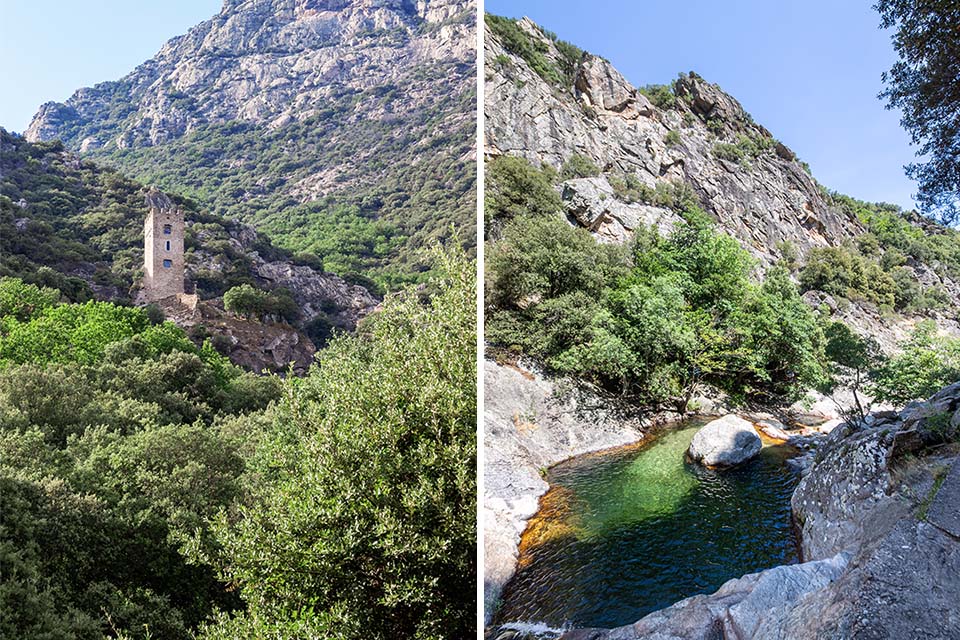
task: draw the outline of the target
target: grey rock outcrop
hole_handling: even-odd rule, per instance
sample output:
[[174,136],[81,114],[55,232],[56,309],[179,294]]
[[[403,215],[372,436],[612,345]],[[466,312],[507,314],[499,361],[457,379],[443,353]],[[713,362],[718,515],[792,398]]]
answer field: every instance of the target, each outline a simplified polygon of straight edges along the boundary
[[731,414],[710,422],[701,428],[695,435],[688,449],[688,454],[692,460],[709,467],[731,467],[751,459],[759,453],[762,447],[762,441],[751,423],[735,415]]
[[[397,84],[405,94],[386,114],[379,100],[358,101],[355,118],[398,117],[398,111],[417,109],[442,91],[462,92],[456,72],[447,77],[418,77],[413,71],[440,63],[448,67],[474,59],[474,7],[466,0],[337,0],[258,0],[254,2],[225,1],[219,14],[167,42],[155,56],[122,79],[79,90],[64,103],[43,104],[24,135],[32,142],[62,137],[69,148],[125,148],[161,144],[189,133],[197,125],[238,120],[274,127],[315,115],[336,93]],[[101,110],[120,95],[127,106],[122,118],[104,120]],[[97,134],[83,135],[87,128]]]
[[[336,274],[321,271],[309,266],[296,264],[288,259],[267,259],[257,250],[265,246],[254,227],[233,222],[229,228],[230,235],[228,243],[233,251],[249,257],[250,273],[261,287],[267,289],[283,288],[289,291],[301,312],[300,323],[304,325],[321,315],[327,318],[332,325],[349,331],[355,328],[359,320],[375,309],[379,302],[367,289],[359,285],[348,283]],[[205,272],[219,272],[229,268],[230,258],[221,251],[214,251],[204,246],[205,232],[201,230],[196,232],[198,248],[187,256],[187,280],[193,280]]]
[[711,595],[688,598],[670,607],[650,614],[631,625],[610,631],[583,629],[564,634],[562,640],[713,640],[776,637],[764,634],[777,625],[784,611],[792,609],[807,596],[827,586],[841,576],[848,563],[847,556],[839,554],[833,558],[794,565],[782,566],[729,581]]
[[[606,60],[586,53],[579,65],[573,87],[561,89],[550,85],[519,57],[507,50],[497,36],[487,30],[484,44],[487,64],[485,94],[485,153],[491,157],[506,154],[522,156],[537,166],[544,163],[559,169],[574,153],[588,156],[604,173],[592,183],[595,190],[611,191],[607,177],[630,175],[649,187],[664,182],[684,182],[691,186],[707,212],[716,218],[721,228],[735,237],[764,264],[772,264],[778,257],[777,244],[789,240],[803,255],[809,248],[836,244],[863,232],[862,224],[851,215],[829,206],[818,186],[788,148],[773,139],[769,131],[754,123],[739,103],[716,86],[691,73],[677,81],[675,107],[667,109],[656,107]],[[737,164],[714,154],[716,143],[736,144],[743,136],[759,143],[764,151]],[[554,42],[533,22],[525,18],[517,24],[545,50],[547,59],[554,62],[561,58]],[[605,200],[595,211],[581,215],[589,227],[602,237],[611,235],[603,225],[594,229],[591,222],[619,208]],[[613,234],[617,238],[628,237],[631,227],[624,225],[624,231]]]
[[564,183],[561,195],[568,215],[574,218],[578,224],[591,231],[597,239],[604,242],[621,243],[627,242],[638,228],[654,226],[664,235],[668,234],[681,219],[675,212],[664,208],[636,203],[626,203],[616,198],[613,189],[605,178],[601,177],[570,179]]
[[187,330],[202,326],[204,335],[215,336],[218,348],[235,364],[253,372],[269,371],[282,373],[292,366],[297,374],[305,373],[313,361],[316,349],[309,339],[294,327],[282,322],[266,323],[224,311],[221,300],[200,301],[196,295],[181,294],[163,299],[156,303],[163,311],[166,319]]

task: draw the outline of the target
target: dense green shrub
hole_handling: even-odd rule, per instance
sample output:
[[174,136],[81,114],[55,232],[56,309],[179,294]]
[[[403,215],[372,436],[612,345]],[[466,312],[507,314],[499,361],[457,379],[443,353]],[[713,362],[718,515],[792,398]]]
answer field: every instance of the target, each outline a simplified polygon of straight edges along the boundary
[[365,320],[357,335],[334,337],[306,378],[291,384],[249,473],[250,498],[236,514],[223,514],[215,532],[222,550],[215,558],[226,578],[238,588],[249,609],[232,617],[224,616],[204,631],[202,637],[458,638],[472,636],[476,627],[475,577],[476,573],[476,314],[475,265],[461,256],[443,258],[426,298],[415,289],[386,299],[381,311]]
[[475,626],[476,374],[475,265],[461,254],[442,258],[437,279],[386,300],[382,311],[365,319],[357,335],[336,337],[306,379],[253,376],[236,369],[207,342],[199,349],[171,323],[152,324],[146,311],[102,303],[59,304],[60,293],[0,278],[0,346],[12,349],[0,362],[0,582],[0,634],[5,637],[102,638],[288,637],[301,631],[311,637],[467,637]]
[[675,107],[677,103],[677,98],[673,90],[672,85],[650,84],[639,88],[640,93],[647,97],[654,106],[663,109],[671,109]]
[[717,142],[712,148],[712,154],[719,159],[739,163],[745,159],[745,155],[742,149],[738,145],[722,142]]
[[515,217],[525,215],[539,216],[555,214],[562,210],[562,200],[552,184],[550,172],[533,167],[526,159],[512,156],[501,156],[487,163],[484,208],[485,221],[487,225],[510,220]]
[[556,34],[541,29],[541,34],[553,42],[558,55],[555,61],[549,57],[549,45],[542,40],[532,37],[520,28],[516,20],[487,13],[484,17],[486,27],[498,37],[506,50],[524,60],[530,68],[548,83],[568,90],[573,87],[578,67],[584,55],[583,50],[568,42],[559,39]]
[[490,292],[490,302],[499,307],[519,309],[533,301],[558,297],[578,290],[594,298],[600,295],[611,279],[621,271],[624,260],[621,252],[617,247],[597,244],[587,230],[572,227],[558,216],[519,218],[509,224],[504,233],[505,240],[492,246],[487,258],[488,274],[486,283]]
[[960,380],[960,339],[937,335],[936,326],[932,321],[924,321],[918,325],[912,336],[900,346],[901,351],[881,364],[874,373],[873,393],[877,401],[893,403],[899,405],[915,400],[925,399],[945,386]]
[[647,404],[685,410],[690,398],[705,384],[723,388],[739,397],[792,397],[821,381],[823,374],[823,340],[813,312],[804,304],[785,269],[774,269],[760,287],[749,281],[752,260],[733,238],[716,232],[705,213],[693,208],[684,213],[686,222],[666,239],[653,230],[638,230],[633,246],[633,266],[629,270],[615,247],[597,244],[586,230],[571,228],[558,218],[519,218],[504,230],[503,239],[488,248],[488,301],[486,335],[491,343],[537,357],[556,370],[585,378]]
[[[899,206],[886,203],[871,203],[862,201],[834,192],[826,192],[831,204],[845,213],[858,219],[865,224],[883,252],[881,259],[891,263],[902,264],[907,257],[911,257],[954,279],[960,279],[960,233],[955,229],[939,226],[924,220],[912,212],[904,212]],[[899,257],[899,262],[888,257],[888,253]]]
[[745,166],[749,166],[749,161],[757,158],[773,150],[776,143],[773,138],[761,135],[751,135],[739,134],[736,143],[716,142],[712,148],[712,154],[719,159],[740,163]]
[[849,246],[813,248],[807,253],[806,262],[800,272],[799,277],[803,290],[818,290],[833,295],[855,300],[862,299],[878,304],[893,307],[896,301],[896,283],[889,273],[885,272],[877,262],[868,259]]
[[261,318],[265,316],[274,316],[290,322],[296,321],[299,316],[299,309],[289,292],[285,291],[268,292],[254,287],[248,284],[244,284],[232,288],[225,292],[223,296],[224,309],[249,317]]
[[217,577],[212,567],[188,560],[184,544],[209,546],[208,519],[238,497],[244,464],[239,452],[240,442],[226,437],[218,428],[221,420],[262,410],[280,395],[280,380],[241,372],[207,346],[197,349],[182,330],[169,323],[152,324],[146,311],[104,303],[60,304],[61,293],[0,277],[0,565],[0,636],[22,638],[158,637],[188,640],[202,621],[218,610],[232,611],[243,604]]
[[679,213],[699,208],[701,202],[690,185],[684,182],[672,181],[658,181],[655,187],[650,187],[640,181],[635,175],[629,174],[619,175],[614,173],[608,175],[608,181],[619,199],[632,203],[637,202],[667,208]]
[[516,20],[487,13],[484,17],[487,28],[500,39],[505,49],[524,60],[530,68],[545,81],[554,85],[562,85],[562,74],[546,55],[549,49],[546,43],[529,35],[519,28]]
[[581,154],[575,154],[566,160],[560,170],[560,179],[566,180],[578,178],[594,177],[600,175],[600,168],[589,158]]

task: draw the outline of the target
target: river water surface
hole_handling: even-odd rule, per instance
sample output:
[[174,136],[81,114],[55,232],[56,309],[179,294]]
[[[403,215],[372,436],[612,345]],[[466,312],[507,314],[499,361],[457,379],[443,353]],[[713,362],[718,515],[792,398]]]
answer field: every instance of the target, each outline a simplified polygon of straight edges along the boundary
[[784,462],[796,452],[785,446],[765,446],[758,457],[732,470],[714,471],[684,462],[684,454],[692,438],[704,421],[689,421],[666,430],[647,444],[573,458],[548,470],[549,492],[542,498],[540,511],[529,523],[522,542],[517,572],[505,588],[494,623],[535,623],[552,627],[616,627],[634,622],[646,614],[696,594],[711,593],[729,579],[774,566],[797,561],[797,551],[791,525],[790,497],[800,477]]

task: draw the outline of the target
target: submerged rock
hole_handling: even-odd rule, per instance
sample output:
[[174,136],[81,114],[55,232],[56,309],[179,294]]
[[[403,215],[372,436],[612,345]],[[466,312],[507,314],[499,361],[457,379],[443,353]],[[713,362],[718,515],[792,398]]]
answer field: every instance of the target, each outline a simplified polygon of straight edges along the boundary
[[561,635],[562,640],[695,640],[734,638],[783,637],[775,635],[767,636],[757,632],[763,629],[767,630],[782,618],[782,612],[791,609],[808,595],[826,587],[841,576],[848,563],[847,555],[839,554],[832,558],[799,564],[781,566],[728,581],[715,594],[695,596],[684,600],[670,607],[650,614],[633,624],[612,630],[580,629]]
[[695,435],[688,450],[688,454],[692,460],[709,467],[731,467],[751,459],[759,453],[762,447],[762,442],[751,423],[735,415],[730,414],[707,424]]

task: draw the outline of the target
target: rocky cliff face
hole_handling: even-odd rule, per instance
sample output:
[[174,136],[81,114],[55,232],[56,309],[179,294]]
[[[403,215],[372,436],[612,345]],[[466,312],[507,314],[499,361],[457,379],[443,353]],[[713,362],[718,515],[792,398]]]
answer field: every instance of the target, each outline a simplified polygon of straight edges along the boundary
[[358,322],[378,305],[379,301],[363,286],[346,282],[341,276],[319,270],[311,266],[296,263],[289,258],[276,255],[260,255],[263,248],[270,245],[250,225],[232,224],[227,227],[226,251],[222,239],[213,237],[205,231],[203,223],[188,221],[188,230],[194,234],[196,248],[187,257],[186,278],[193,281],[232,269],[229,253],[243,255],[247,259],[249,274],[261,288],[269,290],[281,288],[289,291],[301,312],[301,324],[306,324],[321,315],[327,318],[333,326],[350,331],[356,328]]
[[[842,245],[867,231],[854,213],[835,203],[794,153],[751,117],[735,99],[693,72],[681,75],[671,88],[643,89],[632,86],[610,62],[555,39],[526,17],[515,24],[530,44],[525,55],[495,27],[485,29],[485,153],[488,160],[504,154],[523,157],[536,166],[547,165],[559,170],[574,156],[583,156],[599,169],[599,175],[583,177],[560,176],[559,189],[568,221],[589,229],[600,242],[627,242],[639,226],[652,226],[667,234],[680,219],[675,207],[660,205],[655,190],[687,190],[716,221],[719,229],[737,239],[757,260],[761,271],[784,256],[784,245],[792,245],[800,262],[812,248]],[[828,295],[813,291],[806,296],[812,306],[826,305],[835,317],[876,338],[887,352],[914,329],[916,318],[881,313],[875,305],[856,301],[840,305]],[[954,308],[960,307],[960,286],[935,265],[912,260],[905,267],[919,286],[943,290]],[[949,310],[936,318],[941,330],[960,335],[954,312]],[[931,223],[908,213],[910,223],[927,233]]]
[[[559,87],[544,80],[527,62],[507,49],[501,39],[486,30],[485,152],[489,157],[503,154],[520,155],[538,166],[543,162],[558,169],[575,154],[587,155],[603,172],[598,178],[567,180],[561,187],[571,216],[602,238],[623,241],[638,224],[677,219],[669,209],[618,200],[610,183],[611,177],[632,176],[650,188],[667,181],[687,183],[724,230],[738,238],[749,251],[768,265],[777,259],[777,244],[789,240],[803,253],[811,247],[831,245],[862,232],[860,222],[830,207],[817,185],[792,152],[749,116],[737,101],[717,87],[692,73],[681,77],[676,86],[677,97],[670,108],[657,107],[607,61],[586,52],[577,63],[572,87]],[[517,25],[545,51],[544,56],[559,67],[563,57],[554,41],[528,18]],[[739,162],[715,151],[717,145],[752,145]]]
[[277,127],[313,116],[343,91],[358,91],[402,81],[405,99],[394,102],[389,110],[376,100],[358,101],[351,118],[397,117],[421,107],[439,93],[462,90],[456,76],[440,79],[410,77],[413,68],[467,61],[473,53],[468,20],[473,18],[468,2],[451,0],[226,0],[219,14],[166,43],[156,56],[122,79],[78,90],[65,104],[51,102],[43,104],[24,135],[33,142],[60,138],[71,148],[81,151],[156,145],[189,133],[199,125],[237,120]]

